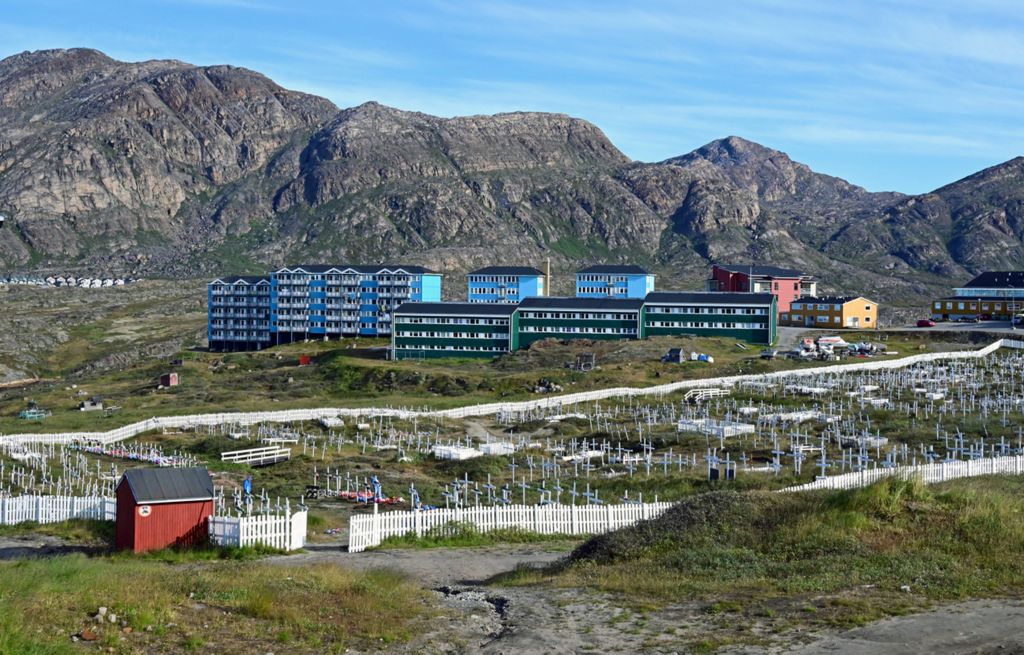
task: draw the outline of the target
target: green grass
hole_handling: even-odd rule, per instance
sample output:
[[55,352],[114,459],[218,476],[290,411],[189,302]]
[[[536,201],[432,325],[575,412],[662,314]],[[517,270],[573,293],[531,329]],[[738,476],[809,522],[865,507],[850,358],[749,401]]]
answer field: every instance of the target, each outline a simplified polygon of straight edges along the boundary
[[566,563],[541,571],[520,571],[510,575],[509,582],[586,588],[612,593],[629,605],[656,607],[695,600],[704,603],[707,616],[723,616],[722,629],[728,631],[731,623],[758,621],[777,630],[796,624],[838,627],[854,626],[889,615],[905,613],[937,601],[1019,594],[1024,591],[1024,562],[1013,555],[1024,549],[1024,480],[1012,477],[989,477],[960,481],[929,488],[917,481],[885,480],[863,490],[798,494],[718,492],[696,495],[674,507],[658,519],[591,539],[579,546]]
[[[239,652],[243,650],[341,653],[347,648],[408,640],[419,622],[431,616],[421,590],[394,573],[376,571],[357,573],[334,566],[285,566],[248,562],[209,562],[175,565],[144,558],[68,556],[0,564],[0,652],[30,655],[80,652],[81,645],[72,643],[70,636],[89,626],[100,634],[99,644],[116,652],[172,653],[190,649],[205,652]],[[123,631],[121,625],[95,624],[90,618],[100,606],[109,607],[132,631]]]
[[114,522],[85,519],[74,519],[56,523],[39,524],[34,522],[26,522],[9,526],[0,526],[0,536],[20,536],[43,535],[57,537],[75,543],[90,544],[88,543],[112,544],[114,540]]
[[[279,346],[261,352],[228,354],[188,351],[182,353],[181,386],[157,391],[156,378],[169,370],[165,360],[148,360],[121,371],[85,375],[75,379],[76,389],[63,382],[37,384],[29,388],[0,392],[0,432],[9,433],[66,430],[106,430],[136,421],[163,415],[317,407],[412,406],[442,409],[503,400],[508,401],[535,399],[533,389],[542,377],[562,386],[567,393],[619,386],[651,386],[680,380],[821,366],[819,362],[760,361],[756,347],[743,351],[732,338],[659,338],[629,342],[544,342],[494,360],[468,360],[386,361],[380,348],[388,341],[360,339]],[[116,349],[116,344],[95,337],[106,329],[137,331],[142,324],[118,313],[103,324],[84,325],[52,358],[81,363]],[[671,346],[714,354],[715,364],[692,362],[666,364],[659,359]],[[107,404],[122,407],[114,416],[77,411],[80,394],[101,395]],[[14,418],[30,398],[54,413],[44,421],[30,422]],[[582,351],[596,352],[599,369],[585,374],[565,368]],[[889,346],[908,355],[924,343],[920,335],[910,335],[900,340],[889,339]],[[314,366],[297,366],[300,353],[314,356]],[[847,334],[848,339],[870,338],[877,335]]]

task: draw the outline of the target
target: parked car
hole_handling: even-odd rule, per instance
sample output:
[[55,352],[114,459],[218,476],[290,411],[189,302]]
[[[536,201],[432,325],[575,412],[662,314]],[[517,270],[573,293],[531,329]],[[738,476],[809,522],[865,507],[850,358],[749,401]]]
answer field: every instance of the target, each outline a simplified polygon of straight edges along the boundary
[[928,319],[921,319],[916,322],[917,327],[922,328],[934,327],[936,324],[934,320]]
[[761,351],[760,356],[761,359],[773,360],[779,355],[778,350],[769,348]]
[[958,322],[969,323],[978,323],[979,321],[978,316],[962,316],[957,319]]

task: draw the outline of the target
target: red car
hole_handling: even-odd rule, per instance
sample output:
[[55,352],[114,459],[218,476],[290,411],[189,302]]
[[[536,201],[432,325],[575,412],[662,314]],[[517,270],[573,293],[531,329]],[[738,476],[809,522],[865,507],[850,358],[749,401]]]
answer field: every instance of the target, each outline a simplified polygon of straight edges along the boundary
[[917,327],[921,328],[930,327],[934,327],[936,324],[934,320],[928,319],[921,319],[916,322]]

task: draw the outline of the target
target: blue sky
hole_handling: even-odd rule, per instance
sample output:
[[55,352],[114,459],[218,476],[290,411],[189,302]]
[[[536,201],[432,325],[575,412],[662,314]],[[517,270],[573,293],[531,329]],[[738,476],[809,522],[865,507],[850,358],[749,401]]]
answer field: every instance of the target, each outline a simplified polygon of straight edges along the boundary
[[819,171],[843,177],[872,190],[926,191],[1024,153],[1024,14],[1018,0],[855,2],[754,0],[666,2],[449,1],[317,2],[262,0],[93,0],[72,2],[5,0],[0,18],[0,56],[33,49],[80,46],[97,48],[119,59],[175,58],[199,64],[228,63],[260,70],[286,87],[326,96],[343,108],[369,100],[444,116],[523,110],[563,112],[595,122],[628,157],[654,162],[689,151],[713,139],[735,134],[784,151]]

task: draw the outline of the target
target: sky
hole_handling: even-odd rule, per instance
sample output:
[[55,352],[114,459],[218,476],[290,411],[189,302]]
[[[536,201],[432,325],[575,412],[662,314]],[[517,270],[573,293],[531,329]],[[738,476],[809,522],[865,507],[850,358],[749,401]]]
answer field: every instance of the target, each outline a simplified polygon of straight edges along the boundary
[[325,96],[342,108],[373,100],[402,109],[444,116],[520,111],[562,112],[596,123],[627,156],[640,161],[658,161],[690,151],[712,140],[734,134],[783,151],[816,169],[877,191],[925,192],[1024,153],[1024,12],[1019,0],[929,0],[832,2],[827,0],[616,1],[392,0],[384,2],[273,0],[5,0],[0,7],[0,56],[44,48],[93,47],[121,60],[177,59],[203,65],[226,63],[258,70],[288,88]]

